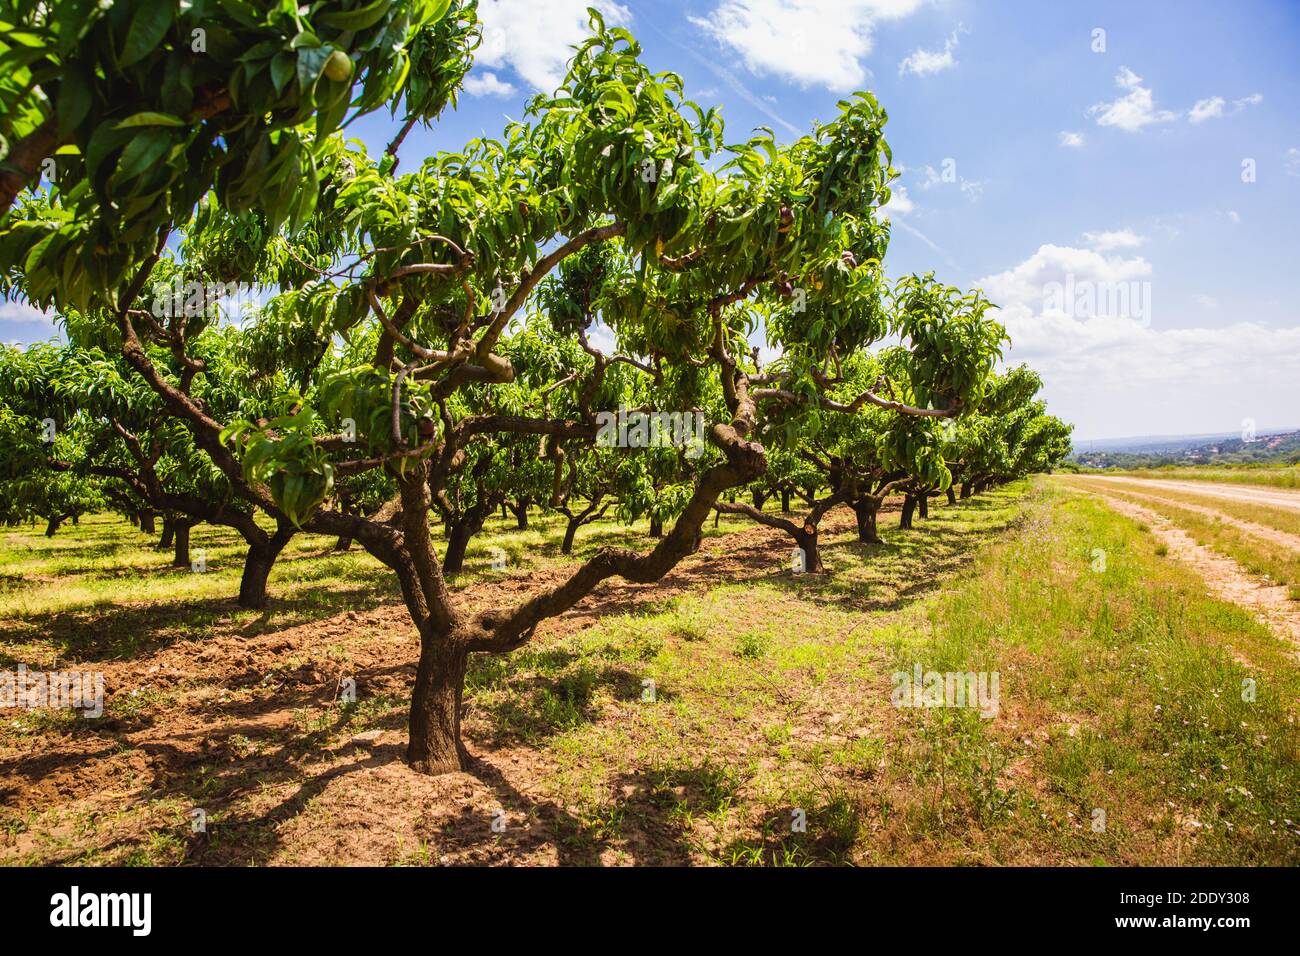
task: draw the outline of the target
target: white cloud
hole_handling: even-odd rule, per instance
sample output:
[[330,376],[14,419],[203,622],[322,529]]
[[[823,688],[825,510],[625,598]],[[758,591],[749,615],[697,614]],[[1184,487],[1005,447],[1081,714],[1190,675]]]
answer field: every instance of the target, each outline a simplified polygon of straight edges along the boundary
[[611,0],[547,0],[543,3],[532,0],[480,0],[477,13],[482,26],[482,42],[475,54],[476,65],[499,71],[509,67],[529,86],[547,92],[553,90],[563,79],[566,63],[573,53],[572,46],[582,41],[588,34],[588,6],[598,8],[608,24],[619,25],[628,23],[632,16],[626,7]]
[[1203,308],[1208,309],[1216,309],[1219,305],[1218,300],[1211,296],[1203,293],[1195,293],[1192,297],[1193,301]]
[[1052,283],[1068,281],[1114,284],[1142,280],[1150,275],[1152,266],[1143,258],[1107,257],[1095,250],[1045,244],[1031,257],[1010,270],[980,279],[976,282],[996,304],[1021,303],[1041,306],[1045,297],[1044,289]]
[[1228,217],[1233,224],[1239,224],[1241,220],[1240,214],[1234,210],[1230,210],[1226,212]]
[[1198,124],[1208,119],[1222,116],[1226,101],[1220,95],[1200,100],[1194,104],[1189,114],[1189,121],[1193,124]]
[[[1196,101],[1188,115],[1189,121],[1193,124],[1198,124],[1212,118],[1219,118],[1226,115],[1227,102],[1223,96],[1214,96]],[[1263,101],[1263,96],[1259,93],[1255,93],[1232,101],[1232,113],[1239,112],[1249,106],[1257,105]]]
[[1133,230],[1126,228],[1120,230],[1093,232],[1084,232],[1084,238],[1093,249],[1103,252],[1124,248],[1135,248],[1141,245],[1146,241],[1145,237],[1136,234]]
[[1155,109],[1153,95],[1150,89],[1140,85],[1142,78],[1127,67],[1123,65],[1115,78],[1116,85],[1128,93],[1113,101],[1099,103],[1090,108],[1089,113],[1096,116],[1099,126],[1114,126],[1129,132],[1137,132],[1149,125],[1173,121],[1178,115],[1170,111]]
[[1286,170],[1288,175],[1295,176],[1300,175],[1300,148],[1292,147],[1286,151]]
[[52,312],[43,311],[25,301],[18,301],[0,301],[0,322],[38,323],[52,328],[54,316]]
[[489,96],[502,97],[512,95],[517,91],[514,85],[500,80],[495,73],[485,71],[481,73],[472,73],[466,77],[464,84],[465,91],[472,96]]
[[942,50],[930,51],[917,48],[900,63],[899,70],[900,76],[910,73],[920,76],[924,76],[940,72],[955,67],[957,63],[953,53],[959,44],[958,35],[955,31],[946,41]]
[[1294,413],[1294,368],[1300,365],[1300,326],[1279,328],[1237,321],[1220,327],[1179,327],[1177,319],[1155,310],[1161,321],[1099,314],[1097,310],[1062,309],[1043,295],[1048,284],[1071,279],[1076,285],[1133,282],[1151,286],[1152,267],[1144,258],[1105,257],[1095,251],[1045,244],[1022,264],[976,281],[999,307],[998,316],[1013,340],[1006,359],[1011,364],[1027,362],[1043,375],[1050,411],[1076,424],[1079,438],[1231,430],[1246,416],[1261,421],[1283,420]]
[[1069,131],[1062,131],[1058,134],[1059,144],[1064,147],[1075,148],[1081,148],[1084,143],[1084,137],[1082,133]]
[[922,5],[923,0],[721,0],[708,17],[690,17],[691,22],[724,46],[738,53],[752,72],[780,76],[805,87],[817,85],[840,92],[862,88],[869,73],[863,60],[872,52],[876,24],[910,15]]

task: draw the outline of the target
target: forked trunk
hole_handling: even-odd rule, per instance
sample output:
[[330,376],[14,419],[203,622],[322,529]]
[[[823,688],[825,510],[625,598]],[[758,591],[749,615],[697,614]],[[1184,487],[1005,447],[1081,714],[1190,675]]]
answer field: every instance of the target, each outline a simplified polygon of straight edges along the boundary
[[526,530],[529,528],[528,513],[528,504],[525,500],[509,506],[516,519],[516,525],[518,530]]
[[421,652],[410,709],[407,760],[414,771],[435,775],[463,770],[468,762],[468,754],[460,740],[463,686],[468,656],[454,644],[449,635],[435,633],[429,625],[421,633]]

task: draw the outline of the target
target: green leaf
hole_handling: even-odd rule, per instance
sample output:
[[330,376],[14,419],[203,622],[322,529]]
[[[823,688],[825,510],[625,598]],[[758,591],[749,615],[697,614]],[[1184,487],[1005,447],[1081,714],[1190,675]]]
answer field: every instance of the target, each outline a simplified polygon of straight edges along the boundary
[[147,111],[142,111],[116,123],[117,130],[138,127],[164,126],[177,128],[186,126],[185,121],[176,116],[166,113]]
[[388,11],[392,4],[392,0],[375,0],[375,2],[355,10],[322,14],[319,19],[322,23],[340,30],[349,31],[361,31],[377,23]]
[[127,67],[140,61],[156,48],[166,34],[174,19],[176,11],[175,4],[169,0],[141,0],[132,18],[118,66]]

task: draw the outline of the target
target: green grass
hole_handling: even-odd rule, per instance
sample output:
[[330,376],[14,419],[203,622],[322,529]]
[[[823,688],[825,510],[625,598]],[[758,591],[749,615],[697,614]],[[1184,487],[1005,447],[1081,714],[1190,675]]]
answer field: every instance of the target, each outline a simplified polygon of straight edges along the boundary
[[1300,553],[1282,549],[1276,544],[1240,528],[1229,521],[1180,507],[1177,500],[1125,493],[1123,488],[1111,488],[1108,492],[1163,516],[1188,533],[1199,543],[1231,558],[1248,572],[1293,589],[1300,589]]

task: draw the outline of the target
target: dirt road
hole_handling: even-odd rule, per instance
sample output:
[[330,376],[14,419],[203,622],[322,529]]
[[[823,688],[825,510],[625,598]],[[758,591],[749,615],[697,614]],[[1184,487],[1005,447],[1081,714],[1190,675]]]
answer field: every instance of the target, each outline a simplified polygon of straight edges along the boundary
[[1210,481],[1134,478],[1114,476],[1080,475],[1070,477],[1081,481],[1127,487],[1136,491],[1144,487],[1150,490],[1164,489],[1290,510],[1300,511],[1300,491],[1273,487]]

